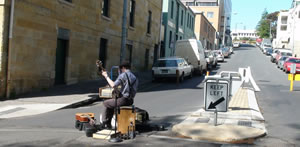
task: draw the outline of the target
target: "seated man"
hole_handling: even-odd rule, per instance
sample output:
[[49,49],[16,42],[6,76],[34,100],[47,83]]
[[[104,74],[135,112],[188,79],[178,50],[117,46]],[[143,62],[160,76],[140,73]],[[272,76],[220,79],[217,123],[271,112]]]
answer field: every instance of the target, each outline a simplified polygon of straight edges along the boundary
[[138,84],[138,80],[134,74],[130,71],[131,66],[130,66],[129,62],[123,62],[119,67],[120,74],[114,83],[109,77],[106,71],[103,71],[102,74],[105,78],[110,86],[116,88],[121,85],[121,87],[120,91],[121,95],[117,100],[117,106],[115,102],[116,99],[112,99],[106,100],[103,103],[105,108],[102,114],[102,121],[104,126],[108,128],[111,128],[111,120],[113,116],[115,107],[125,106],[129,106],[133,104],[135,95],[136,95]]

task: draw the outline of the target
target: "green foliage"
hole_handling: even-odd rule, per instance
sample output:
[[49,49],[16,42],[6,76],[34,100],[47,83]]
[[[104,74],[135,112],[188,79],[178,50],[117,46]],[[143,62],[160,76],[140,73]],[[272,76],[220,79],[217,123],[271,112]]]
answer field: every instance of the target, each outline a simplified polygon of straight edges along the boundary
[[263,13],[262,14],[261,20],[258,23],[256,29],[257,32],[261,39],[262,38],[268,38],[272,37],[270,35],[270,22],[271,24],[271,30],[272,34],[271,34],[273,38],[275,37],[276,33],[277,24],[278,14],[279,12],[277,11],[269,14],[266,9],[265,9]]

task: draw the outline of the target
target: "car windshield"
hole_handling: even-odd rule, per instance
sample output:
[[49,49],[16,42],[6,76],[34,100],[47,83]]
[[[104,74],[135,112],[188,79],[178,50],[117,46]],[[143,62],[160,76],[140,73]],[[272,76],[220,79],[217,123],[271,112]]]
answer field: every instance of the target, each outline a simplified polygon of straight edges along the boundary
[[282,52],[282,56],[292,56],[292,53],[284,52]]
[[297,59],[293,58],[288,60],[290,61],[288,62],[295,63],[300,63],[300,59]]
[[273,49],[269,48],[266,50],[269,52],[273,52]]
[[178,60],[158,60],[154,65],[154,67],[177,67],[178,66],[177,61]]

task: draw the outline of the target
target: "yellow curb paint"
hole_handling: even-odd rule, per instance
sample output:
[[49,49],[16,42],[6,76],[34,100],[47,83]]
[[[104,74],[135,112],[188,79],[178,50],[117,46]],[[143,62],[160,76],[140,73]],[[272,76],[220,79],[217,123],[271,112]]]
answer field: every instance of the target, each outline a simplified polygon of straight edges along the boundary
[[293,86],[294,80],[291,80],[290,85],[290,91],[293,91]]

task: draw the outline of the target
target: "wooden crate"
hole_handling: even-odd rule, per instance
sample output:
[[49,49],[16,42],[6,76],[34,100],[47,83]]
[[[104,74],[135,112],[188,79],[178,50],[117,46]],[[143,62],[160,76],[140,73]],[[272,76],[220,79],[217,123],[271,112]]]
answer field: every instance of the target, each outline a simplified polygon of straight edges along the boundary
[[120,110],[117,116],[117,124],[118,122],[117,127],[118,125],[117,129],[119,133],[120,132],[122,134],[127,134],[129,130],[127,129],[133,130],[131,131],[135,131],[135,125],[136,113],[133,107],[131,106],[124,106],[126,107],[122,106],[124,107],[120,107]]

